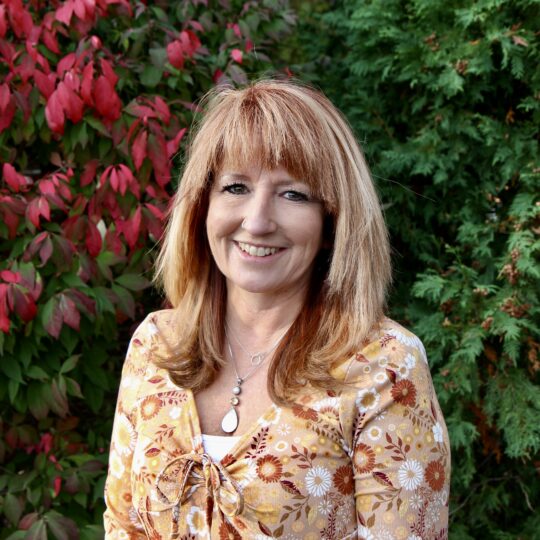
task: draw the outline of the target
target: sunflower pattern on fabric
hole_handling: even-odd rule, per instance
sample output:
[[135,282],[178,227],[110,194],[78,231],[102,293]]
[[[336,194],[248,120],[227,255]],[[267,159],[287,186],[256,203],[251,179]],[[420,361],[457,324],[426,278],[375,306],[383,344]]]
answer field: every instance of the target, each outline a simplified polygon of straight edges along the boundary
[[186,539],[190,538],[233,539],[342,540],[347,538],[412,540],[447,539],[450,456],[446,427],[432,385],[426,354],[420,339],[387,318],[356,355],[333,366],[331,374],[347,386],[335,392],[323,392],[310,387],[290,408],[272,405],[219,463],[204,452],[198,416],[192,392],[173,385],[166,372],[152,364],[152,355],[166,352],[173,330],[172,311],[151,313],[136,331],[128,350],[122,377],[112,439],[106,491],[107,508],[104,518],[107,539]]

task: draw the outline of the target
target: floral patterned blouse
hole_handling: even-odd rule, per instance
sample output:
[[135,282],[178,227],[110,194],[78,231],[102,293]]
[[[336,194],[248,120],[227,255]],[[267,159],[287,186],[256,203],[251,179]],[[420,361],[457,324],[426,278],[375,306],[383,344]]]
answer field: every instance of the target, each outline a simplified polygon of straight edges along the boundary
[[385,318],[378,332],[370,338],[360,352],[332,368],[332,376],[347,383],[347,387],[333,393],[311,389],[290,408],[272,405],[219,463],[205,453],[193,393],[172,383],[166,371],[152,364],[153,354],[164,349],[173,330],[169,310],[150,314],[132,337],[123,371],[112,439],[106,491],[107,509],[104,516],[107,539],[235,539],[340,540],[356,538],[368,540],[440,540],[447,539],[450,455],[446,426],[434,391],[423,344],[417,337],[393,321]]

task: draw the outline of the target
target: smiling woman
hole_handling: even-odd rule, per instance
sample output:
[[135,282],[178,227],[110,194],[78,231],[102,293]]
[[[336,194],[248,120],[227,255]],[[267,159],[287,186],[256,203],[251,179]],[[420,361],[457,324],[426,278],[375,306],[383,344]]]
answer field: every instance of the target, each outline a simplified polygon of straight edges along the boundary
[[210,193],[206,227],[209,246],[216,265],[226,279],[228,295],[240,295],[244,291],[271,294],[273,302],[280,300],[280,295],[298,294],[302,297],[307,289],[313,262],[321,247],[322,239],[323,211],[322,203],[311,196],[309,187],[304,183],[292,178],[285,169],[279,168],[269,171],[256,164],[246,166],[241,172],[231,171],[226,167],[219,173]]
[[432,384],[424,348],[418,338],[383,315],[385,295],[390,279],[389,245],[380,206],[366,163],[347,123],[325,97],[313,89],[292,82],[260,81],[240,90],[220,88],[207,98],[205,115],[190,146],[189,158],[171,211],[156,274],[173,308],[150,314],[133,336],[124,368],[111,447],[111,462],[106,488],[107,509],[105,519],[107,538],[352,538],[443,539],[447,537],[449,469],[450,460],[447,432]]

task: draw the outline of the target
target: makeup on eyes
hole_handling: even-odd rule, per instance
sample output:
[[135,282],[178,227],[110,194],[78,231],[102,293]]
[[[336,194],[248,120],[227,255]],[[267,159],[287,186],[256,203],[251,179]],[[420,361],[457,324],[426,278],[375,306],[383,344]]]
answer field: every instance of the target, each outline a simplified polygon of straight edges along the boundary
[[[307,189],[302,189],[306,186],[302,183],[302,188],[296,188],[295,184],[284,181],[282,182],[276,182],[275,186],[280,189],[279,194],[289,201],[294,202],[315,202]],[[221,193],[229,193],[235,195],[241,195],[245,193],[245,190],[249,190],[248,181],[227,181],[227,177],[219,178],[220,188]],[[292,196],[286,195],[291,194]]]

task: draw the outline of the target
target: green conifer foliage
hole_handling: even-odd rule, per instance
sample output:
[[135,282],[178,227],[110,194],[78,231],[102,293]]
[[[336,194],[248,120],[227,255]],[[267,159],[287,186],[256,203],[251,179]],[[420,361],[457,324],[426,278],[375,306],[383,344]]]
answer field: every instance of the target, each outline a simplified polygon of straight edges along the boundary
[[440,402],[445,411],[453,449],[450,538],[482,538],[540,538],[540,387],[539,295],[540,291],[540,168],[537,131],[540,124],[539,1],[529,0],[487,0],[446,2],[429,0],[353,0],[335,3],[317,3],[322,15],[304,12],[297,45],[302,45],[306,59],[291,69],[308,75],[342,108],[363,144],[381,193],[395,249],[395,285],[390,304],[390,314],[414,328],[427,347]]

